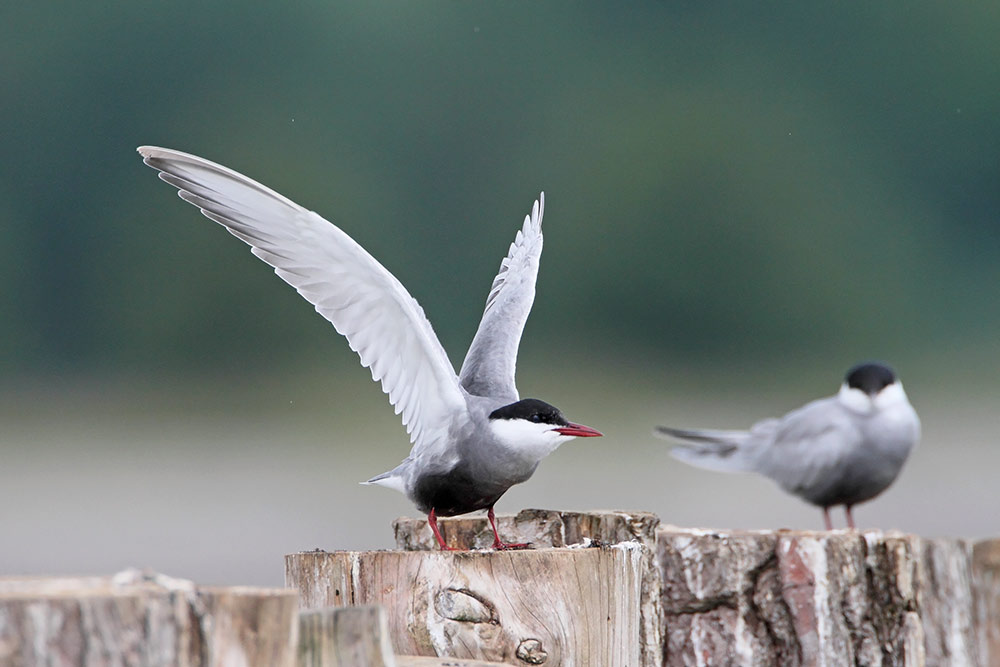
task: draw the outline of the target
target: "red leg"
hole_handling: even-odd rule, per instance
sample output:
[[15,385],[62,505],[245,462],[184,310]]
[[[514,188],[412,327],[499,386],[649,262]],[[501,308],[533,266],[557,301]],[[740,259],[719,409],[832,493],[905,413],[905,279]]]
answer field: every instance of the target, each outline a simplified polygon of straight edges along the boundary
[[488,518],[494,533],[495,539],[492,548],[497,550],[516,549],[521,549],[528,548],[529,544],[527,543],[506,543],[502,541],[498,533],[495,523],[495,516],[493,507],[491,506],[488,510]]
[[847,521],[848,527],[853,530],[856,529],[855,523],[852,514],[852,506],[848,505],[845,505],[845,510]]
[[830,516],[828,507],[824,507],[823,510],[825,526],[825,530],[829,531],[833,530],[832,522]]
[[439,544],[441,550],[448,551],[455,551],[455,549],[446,544],[442,536],[437,523],[437,518],[433,507],[428,515],[428,522]]

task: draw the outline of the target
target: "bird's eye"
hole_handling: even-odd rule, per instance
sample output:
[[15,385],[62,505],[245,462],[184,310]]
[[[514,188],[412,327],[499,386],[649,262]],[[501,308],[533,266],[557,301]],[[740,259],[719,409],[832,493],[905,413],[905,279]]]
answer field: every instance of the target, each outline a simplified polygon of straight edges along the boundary
[[541,423],[542,419],[542,416],[538,413],[536,413],[531,416],[531,421],[534,423]]

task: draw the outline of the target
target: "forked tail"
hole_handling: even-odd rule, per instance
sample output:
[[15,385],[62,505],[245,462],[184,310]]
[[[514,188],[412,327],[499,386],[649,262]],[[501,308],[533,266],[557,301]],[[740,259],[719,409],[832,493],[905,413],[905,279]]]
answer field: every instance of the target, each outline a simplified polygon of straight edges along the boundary
[[656,426],[655,435],[682,441],[669,452],[674,458],[696,467],[723,472],[739,472],[752,470],[752,462],[748,456],[747,445],[750,435],[745,431],[679,429],[663,426]]

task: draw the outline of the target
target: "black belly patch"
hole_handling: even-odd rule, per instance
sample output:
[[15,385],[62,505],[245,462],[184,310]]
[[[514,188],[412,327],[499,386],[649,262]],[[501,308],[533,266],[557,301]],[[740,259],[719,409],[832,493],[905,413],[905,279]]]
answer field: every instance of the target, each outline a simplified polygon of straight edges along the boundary
[[425,513],[434,508],[436,516],[453,516],[491,507],[508,489],[509,485],[486,484],[475,480],[460,466],[446,473],[423,475],[419,478],[414,489],[413,499],[418,508]]

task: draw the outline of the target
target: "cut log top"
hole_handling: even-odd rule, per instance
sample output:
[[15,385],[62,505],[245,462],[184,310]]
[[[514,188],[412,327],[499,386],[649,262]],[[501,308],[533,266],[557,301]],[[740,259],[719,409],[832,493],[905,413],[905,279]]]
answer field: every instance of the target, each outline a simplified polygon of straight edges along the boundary
[[[655,531],[660,522],[656,515],[648,512],[604,511],[579,512],[527,509],[515,514],[496,515],[498,531],[503,538],[517,542],[529,542],[533,548],[550,547],[562,547],[596,542],[600,544],[616,544],[629,541],[638,541],[650,547],[655,543]],[[457,549],[487,549],[493,542],[493,536],[486,515],[442,518],[437,520],[446,544]],[[406,551],[424,550],[437,551],[438,546],[426,520],[405,517],[394,520],[393,525],[397,548]]]

